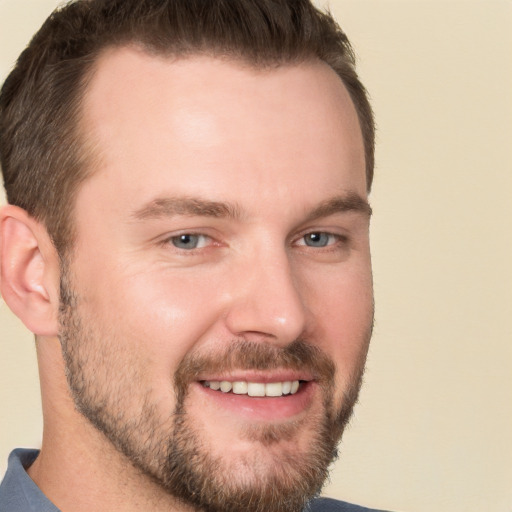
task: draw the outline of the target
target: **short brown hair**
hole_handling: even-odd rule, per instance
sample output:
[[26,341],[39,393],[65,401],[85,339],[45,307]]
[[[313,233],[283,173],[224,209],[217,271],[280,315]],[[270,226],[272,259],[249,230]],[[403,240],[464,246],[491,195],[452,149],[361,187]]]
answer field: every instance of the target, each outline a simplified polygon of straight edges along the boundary
[[31,215],[44,223],[59,253],[63,254],[73,241],[71,215],[77,190],[90,171],[85,138],[80,136],[79,125],[81,101],[91,69],[100,53],[108,47],[136,44],[151,53],[180,56],[203,54],[240,59],[252,65],[264,67],[316,59],[324,61],[339,75],[350,95],[357,111],[365,145],[367,188],[371,188],[374,162],[374,121],[367,94],[356,73],[354,55],[348,40],[330,14],[319,11],[307,0],[76,0],[57,10],[50,16],[20,56],[14,69],[5,82],[0,95],[0,159],[8,201],[23,208]]

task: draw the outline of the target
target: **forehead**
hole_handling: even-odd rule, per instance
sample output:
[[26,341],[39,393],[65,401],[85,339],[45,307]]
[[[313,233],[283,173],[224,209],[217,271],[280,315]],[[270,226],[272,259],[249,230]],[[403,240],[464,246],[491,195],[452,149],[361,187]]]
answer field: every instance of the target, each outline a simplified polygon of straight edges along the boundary
[[180,59],[154,56],[134,48],[110,49],[100,57],[84,98],[83,127],[94,148],[98,168],[90,182],[107,181],[130,201],[149,201],[158,187],[173,195],[195,193],[203,195],[243,194],[247,187],[256,187],[261,195],[286,195],[291,182],[306,188],[317,186],[319,178],[327,177],[323,186],[327,189],[336,186],[364,196],[366,192],[363,143],[355,108],[339,77],[324,63],[315,61],[266,69],[259,69],[235,61],[203,56]]

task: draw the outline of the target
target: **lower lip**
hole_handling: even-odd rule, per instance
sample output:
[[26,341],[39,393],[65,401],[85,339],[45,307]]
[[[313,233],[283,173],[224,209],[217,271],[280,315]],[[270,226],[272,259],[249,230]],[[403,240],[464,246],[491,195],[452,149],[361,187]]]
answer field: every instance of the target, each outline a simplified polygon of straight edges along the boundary
[[233,414],[244,417],[252,421],[276,422],[294,419],[307,411],[311,407],[317,385],[314,381],[303,382],[296,394],[290,395],[286,395],[279,397],[251,397],[247,395],[239,395],[231,393],[224,393],[220,391],[216,391],[204,386],[200,383],[195,383],[194,387],[212,404],[217,408],[221,408],[227,410]]

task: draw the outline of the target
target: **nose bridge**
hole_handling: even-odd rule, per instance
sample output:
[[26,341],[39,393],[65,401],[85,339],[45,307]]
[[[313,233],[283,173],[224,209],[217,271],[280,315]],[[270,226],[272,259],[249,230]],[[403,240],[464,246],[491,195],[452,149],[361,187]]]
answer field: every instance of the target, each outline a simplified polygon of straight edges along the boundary
[[283,345],[287,345],[299,337],[306,328],[306,310],[298,277],[294,274],[294,269],[285,245],[277,246],[268,243],[260,245],[258,249],[252,251],[251,257],[244,258],[232,296],[232,300],[227,317],[228,327],[235,335],[245,337],[261,337],[270,338]]

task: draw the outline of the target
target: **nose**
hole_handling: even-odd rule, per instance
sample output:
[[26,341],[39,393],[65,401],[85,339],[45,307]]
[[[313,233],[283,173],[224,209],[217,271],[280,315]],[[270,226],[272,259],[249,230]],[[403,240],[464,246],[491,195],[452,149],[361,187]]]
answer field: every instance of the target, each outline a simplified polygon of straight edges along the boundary
[[304,292],[285,251],[264,255],[260,254],[241,266],[232,285],[230,306],[226,318],[226,325],[233,335],[249,340],[266,340],[285,346],[297,339],[306,331],[307,315],[307,310],[303,300]]

